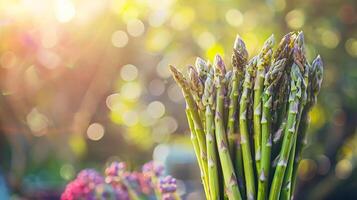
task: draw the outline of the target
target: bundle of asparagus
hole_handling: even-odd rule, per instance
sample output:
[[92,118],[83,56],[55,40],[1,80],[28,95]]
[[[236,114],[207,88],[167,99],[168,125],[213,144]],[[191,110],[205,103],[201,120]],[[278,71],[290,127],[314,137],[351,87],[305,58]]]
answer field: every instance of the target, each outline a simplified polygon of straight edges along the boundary
[[217,54],[212,65],[200,57],[196,59],[195,67],[189,66],[187,79],[175,66],[169,66],[174,78],[181,88],[186,102],[186,113],[191,134],[191,139],[201,173],[201,178],[206,197],[210,200],[225,199],[256,199],[263,200],[292,199],[296,180],[297,168],[305,141],[306,132],[309,120],[307,115],[315,102],[321,86],[323,69],[321,58],[317,56],[310,65],[305,56],[303,32],[296,33],[292,32],[283,37],[277,48],[273,51],[274,37],[272,36],[267,39],[258,55],[253,57],[248,62],[248,54],[245,44],[238,35],[233,46],[232,63],[232,69],[228,71],[221,57]]

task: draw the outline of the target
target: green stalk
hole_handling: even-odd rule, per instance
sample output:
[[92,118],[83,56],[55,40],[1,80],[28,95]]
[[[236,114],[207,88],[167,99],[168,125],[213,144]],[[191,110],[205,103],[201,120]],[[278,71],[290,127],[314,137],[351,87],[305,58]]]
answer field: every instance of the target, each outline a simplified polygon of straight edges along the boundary
[[210,192],[211,199],[219,199],[220,192],[219,189],[218,173],[216,151],[216,145],[214,129],[214,121],[213,114],[210,107],[207,106],[206,111],[206,122],[207,130],[206,137],[208,148],[207,152],[208,154],[208,176]]
[[284,67],[287,59],[281,59],[283,60],[276,61],[270,69],[266,75],[265,79],[264,84],[265,89],[264,90],[262,102],[263,106],[261,123],[262,135],[261,141],[262,147],[262,160],[260,172],[258,173],[259,177],[258,188],[258,200],[265,200],[267,195],[269,174],[271,159],[272,135],[272,131],[271,127],[272,121],[272,116],[271,112],[273,99],[273,93],[275,90],[276,85],[284,71]]
[[299,67],[303,74],[303,80],[301,86],[301,96],[300,105],[297,118],[296,124],[296,128],[295,133],[293,137],[293,143],[289,158],[286,175],[285,174],[284,180],[281,199],[286,200],[290,200],[291,198],[292,178],[293,170],[295,162],[295,156],[297,140],[298,133],[298,129],[300,124],[302,113],[304,109],[307,102],[307,87],[309,80],[309,71],[310,67],[306,60],[304,52],[304,35],[300,31],[296,39],[296,44],[297,48],[293,55],[294,61]]
[[235,169],[237,176],[237,180],[238,184],[242,197],[245,197],[246,195],[245,181],[244,170],[243,160],[242,149],[240,141],[240,134],[238,134],[237,137],[236,141],[235,154]]
[[292,180],[292,196],[294,193],[294,191],[296,183],[296,178],[298,165],[301,159],[301,155],[303,148],[306,143],[306,134],[308,127],[308,114],[312,107],[316,104],[317,100],[317,97],[320,91],[323,77],[323,63],[321,57],[318,55],[314,60],[312,63],[311,68],[309,71],[309,84],[307,90],[307,107],[306,105],[304,112],[303,110],[302,122],[299,127],[299,136],[297,140],[295,159],[294,162],[295,162],[293,171]]
[[[272,127],[274,131],[279,130],[277,129],[281,127],[281,123],[282,123],[286,120],[287,100],[289,89],[290,82],[289,77],[290,69],[286,67],[285,66],[285,71],[288,73],[284,73],[282,78],[278,85],[277,94],[274,94],[273,97],[274,101],[273,106],[273,111],[274,115],[272,116],[273,120],[273,127]],[[291,56],[296,36],[296,34],[292,32],[286,34],[281,40],[273,56],[274,62],[285,58],[286,59],[286,66],[291,66],[292,62]]]
[[241,199],[241,196],[238,187],[236,177],[234,170],[233,165],[227,146],[227,135],[226,137],[224,122],[223,123],[224,100],[226,91],[225,84],[225,76],[226,72],[224,64],[222,58],[218,55],[216,55],[214,64],[215,74],[215,83],[217,91],[216,104],[215,124],[216,136],[216,140],[218,148],[218,151],[222,167],[223,176],[226,189],[226,194],[230,200]]
[[254,144],[255,160],[257,173],[258,175],[260,171],[261,151],[261,125],[262,103],[262,95],[264,84],[264,80],[265,74],[271,62],[272,52],[272,47],[274,43],[274,37],[272,34],[267,40],[264,44],[262,49],[258,57],[257,65],[257,69],[254,86],[253,110],[253,129],[254,133],[253,137]]
[[233,71],[231,81],[232,79],[232,83],[230,86],[229,101],[228,124],[227,128],[228,142],[231,157],[234,158],[235,141],[237,140],[236,125],[236,112],[238,105],[239,89],[240,83],[243,77],[244,67],[247,61],[248,54],[244,43],[242,39],[238,36],[237,37],[234,46],[232,58]]
[[232,59],[231,59],[233,71],[232,78],[231,90],[229,98],[230,99],[229,103],[228,125],[227,130],[228,144],[230,152],[231,157],[234,165],[237,177],[238,185],[242,196],[245,196],[244,179],[243,163],[242,156],[242,152],[239,139],[240,137],[238,130],[237,131],[238,125],[237,119],[239,116],[237,115],[238,109],[238,105],[239,97],[242,89],[241,84],[244,74],[244,68],[247,62],[248,57],[248,53],[244,42],[238,34],[233,47]]
[[289,98],[289,109],[288,113],[287,124],[285,130],[283,142],[279,156],[279,160],[275,171],[271,187],[270,192],[269,200],[278,200],[279,198],[282,185],[287,165],[290,151],[292,147],[294,137],[293,137],[296,132],[297,126],[296,128],[297,117],[299,106],[301,95],[301,83],[303,80],[301,73],[299,69],[299,66],[294,63],[291,70],[291,88]]
[[243,90],[242,95],[240,101],[240,106],[239,113],[240,111],[239,120],[239,124],[241,136],[241,143],[243,159],[244,173],[245,178],[246,186],[247,199],[251,200],[255,199],[255,181],[253,164],[251,151],[250,146],[248,127],[247,115],[248,111],[248,106],[250,93],[252,88],[252,85],[254,70],[257,61],[255,56],[246,67],[245,78],[243,84]]
[[188,122],[191,134],[191,140],[196,156],[199,168],[200,169],[201,179],[206,196],[209,196],[208,187],[209,189],[208,185],[209,183],[205,177],[204,171],[203,168],[202,160],[200,156],[200,149],[198,141],[196,135],[195,131],[194,124],[190,111],[187,107],[186,110],[186,115]]
[[187,81],[180,71],[177,70],[174,66],[170,65],[170,70],[173,75],[173,77],[182,90],[182,92],[186,101],[186,105],[189,109],[194,123],[194,127],[197,139],[199,144],[200,150],[200,157],[202,161],[202,167],[204,176],[206,181],[208,182],[208,180],[206,180],[208,176],[208,171],[207,154],[206,152],[207,150],[204,131],[197,106],[195,103],[191,94],[191,91],[188,85]]
[[214,118],[213,114],[215,103],[215,91],[213,79],[210,76],[206,78],[204,94],[202,98],[203,103],[206,108],[205,114],[206,120],[206,140],[207,146],[208,168],[208,176],[210,193],[210,197],[212,200],[219,199],[220,193],[219,183],[218,176],[218,165],[217,158],[216,154],[217,154],[215,135]]

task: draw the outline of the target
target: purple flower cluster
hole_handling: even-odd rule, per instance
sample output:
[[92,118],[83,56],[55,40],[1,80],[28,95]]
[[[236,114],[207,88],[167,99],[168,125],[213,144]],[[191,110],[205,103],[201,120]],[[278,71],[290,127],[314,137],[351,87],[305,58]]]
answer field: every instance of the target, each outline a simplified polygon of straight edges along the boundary
[[175,200],[176,196],[177,185],[176,180],[176,179],[171,176],[166,176],[160,180],[160,184],[159,187],[162,194],[162,199],[165,200]]
[[153,161],[151,161],[143,165],[142,170],[143,173],[149,176],[154,176],[158,177],[162,176],[164,171],[164,167],[162,165],[158,164]]
[[143,165],[142,172],[131,172],[127,170],[127,165],[123,162],[112,162],[105,170],[105,178],[94,170],[88,169],[83,170],[77,175],[76,179],[69,183],[66,188],[61,197],[61,200],[80,200],[84,199],[88,200],[101,199],[119,200],[144,199],[157,199],[172,200],[179,199],[175,192],[176,192],[176,180],[170,176],[161,179],[164,170],[163,166],[157,164],[151,161]]
[[61,200],[69,200],[86,199],[90,200],[95,199],[95,190],[97,186],[104,183],[104,178],[98,173],[94,170],[90,169],[87,169],[83,170],[78,174],[76,179],[69,183],[66,187],[66,188],[61,197]]

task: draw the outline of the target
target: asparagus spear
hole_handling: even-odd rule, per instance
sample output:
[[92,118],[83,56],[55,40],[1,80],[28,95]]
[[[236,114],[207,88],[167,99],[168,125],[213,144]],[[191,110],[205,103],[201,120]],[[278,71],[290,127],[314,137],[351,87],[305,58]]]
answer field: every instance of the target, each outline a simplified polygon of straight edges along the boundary
[[214,102],[215,96],[215,90],[214,83],[212,77],[208,76],[205,83],[205,87],[204,94],[202,98],[203,103],[206,108],[205,114],[206,120],[206,140],[207,146],[208,168],[208,178],[209,182],[210,194],[211,199],[219,199],[220,193],[219,189],[218,170],[218,165],[216,155],[217,151],[216,148],[214,120],[213,111],[214,113],[215,100]]
[[[287,121],[286,113],[288,108],[287,107],[289,94],[290,92],[290,78],[286,71],[286,69],[283,75],[282,75],[280,83],[277,90],[277,94],[274,94],[273,97],[274,102],[273,104],[272,113],[276,116],[272,116],[272,130],[274,134],[273,137],[273,144],[272,148],[271,157],[276,158],[279,154],[283,136]],[[273,164],[273,168],[277,167]],[[288,66],[290,65],[286,65],[286,67]]]
[[197,158],[197,160],[201,174],[201,179],[206,196],[210,196],[208,188],[209,181],[205,181],[207,180],[205,176],[203,168],[202,159],[200,159],[200,150],[199,143],[198,143],[195,131],[194,124],[189,108],[186,108],[186,115],[188,122],[191,134],[191,141],[193,145],[194,150]]
[[[277,155],[279,154],[280,149],[282,141],[284,131],[286,124],[286,113],[290,87],[290,75],[289,77],[291,63],[292,61],[291,56],[294,43],[296,37],[295,33],[291,32],[283,37],[280,42],[277,49],[274,53],[273,57],[275,61],[283,58],[287,58],[284,69],[285,72],[281,78],[281,81],[279,81],[276,91],[273,95],[273,101],[274,99],[272,110],[272,131],[274,132],[273,139],[273,146],[272,153],[271,157],[277,157],[274,159],[278,159]],[[274,169],[277,165],[272,165]]]
[[272,142],[271,125],[271,111],[273,99],[273,93],[278,81],[283,73],[286,59],[282,59],[275,62],[271,68],[270,68],[265,77],[264,86],[264,91],[262,101],[263,106],[262,113],[261,125],[262,133],[262,138],[261,142],[262,146],[262,158],[261,169],[259,173],[258,192],[258,200],[265,200],[267,194],[269,173],[270,167],[270,159]]
[[200,149],[200,157],[202,165],[204,175],[206,184],[206,186],[208,182],[207,178],[208,172],[207,155],[206,150],[207,150],[203,128],[202,123],[200,119],[199,112],[197,106],[194,101],[188,84],[187,81],[181,72],[174,67],[175,66],[170,65],[170,70],[175,80],[182,90],[182,92],[186,101],[186,105],[190,111],[191,116],[193,120],[194,124],[195,133],[198,140],[199,145]]
[[285,174],[284,180],[281,199],[290,199],[291,197],[291,185],[292,177],[295,155],[296,147],[296,143],[298,132],[298,126],[299,128],[302,112],[306,104],[307,98],[307,87],[309,76],[309,65],[306,60],[305,56],[304,47],[304,36],[302,32],[299,32],[299,33],[296,39],[296,44],[297,48],[294,52],[293,58],[295,63],[299,66],[300,69],[303,73],[303,80],[301,86],[301,96],[300,105],[297,117],[296,124],[297,129],[294,131],[296,132],[293,137],[293,143],[289,158],[286,175]]
[[243,78],[244,72],[244,66],[246,65],[248,58],[248,53],[244,42],[238,34],[233,46],[232,63],[233,70],[232,79],[231,90],[229,98],[230,100],[229,108],[229,112],[227,132],[228,138],[228,145],[230,150],[230,154],[236,169],[239,188],[243,196],[245,189],[243,183],[244,179],[242,154],[240,145],[239,136],[237,129],[237,116],[239,96],[241,92],[241,83]]
[[297,139],[295,158],[294,162],[295,162],[293,171],[292,184],[292,191],[291,193],[293,194],[295,188],[297,171],[298,165],[301,159],[301,153],[305,144],[306,144],[306,134],[308,126],[308,114],[312,107],[316,104],[317,98],[318,95],[321,87],[323,76],[323,63],[321,58],[319,54],[314,60],[312,63],[309,76],[309,84],[307,90],[307,94],[308,100],[305,109],[304,109],[301,121],[299,128],[299,135]]
[[272,49],[274,42],[274,37],[272,34],[265,42],[261,51],[258,57],[257,66],[257,71],[255,79],[254,87],[253,110],[253,116],[254,146],[255,158],[257,174],[259,174],[260,170],[261,150],[261,118],[262,108],[261,99],[263,88],[265,74],[271,62],[272,53]]
[[245,78],[244,78],[242,95],[240,101],[240,106],[239,113],[240,111],[239,120],[239,124],[241,136],[241,143],[243,159],[244,171],[246,186],[247,199],[252,200],[250,199],[255,199],[255,181],[253,168],[253,164],[250,146],[249,138],[248,125],[247,116],[249,100],[248,98],[251,92],[253,86],[252,83],[253,79],[254,69],[257,63],[257,57],[254,57],[246,66]]
[[289,96],[289,109],[288,113],[287,124],[285,130],[283,142],[279,156],[279,160],[274,175],[270,191],[269,200],[275,200],[279,199],[280,193],[281,188],[286,169],[290,151],[293,143],[293,138],[296,128],[296,123],[299,106],[300,101],[301,97],[301,85],[303,80],[298,64],[294,63],[291,70],[291,88]]
[[[290,73],[290,66],[292,65],[292,61],[291,56],[294,43],[296,37],[295,33],[291,32],[287,34],[286,34],[280,42],[277,49],[274,53],[274,61],[281,60],[279,59],[286,58],[287,60],[284,68],[287,73],[284,73],[277,90],[277,95],[273,95],[273,99],[275,99],[273,105],[273,110],[274,115],[272,116],[274,121],[273,122],[273,130],[278,130],[278,128],[281,128],[279,124],[284,123],[286,110],[287,99],[289,91],[289,85],[290,79],[288,74]],[[278,127],[275,126],[278,125]]]
[[229,100],[229,112],[227,132],[230,152],[232,157],[234,156],[233,152],[235,147],[235,142],[237,135],[235,131],[236,129],[236,112],[238,103],[239,91],[239,87],[241,80],[243,76],[244,68],[245,63],[246,65],[248,54],[245,45],[242,39],[238,36],[237,37],[234,46],[232,58],[232,64],[233,68],[232,77],[232,83],[230,86],[231,89],[229,95],[230,93]]
[[241,196],[238,187],[232,161],[230,157],[229,152],[227,146],[227,137],[225,132],[224,121],[223,123],[224,100],[226,91],[225,84],[225,77],[226,71],[225,66],[222,59],[219,55],[216,55],[214,63],[215,77],[215,85],[217,90],[216,103],[215,126],[216,136],[216,140],[218,148],[219,155],[222,167],[223,176],[226,189],[226,194],[230,200],[235,199],[241,199]]

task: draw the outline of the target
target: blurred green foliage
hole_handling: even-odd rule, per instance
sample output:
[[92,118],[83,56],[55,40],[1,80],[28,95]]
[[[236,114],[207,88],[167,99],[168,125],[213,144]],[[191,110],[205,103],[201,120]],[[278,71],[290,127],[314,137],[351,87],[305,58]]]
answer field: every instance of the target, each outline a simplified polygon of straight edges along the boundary
[[[179,90],[171,79],[167,65],[172,63],[183,69],[194,62],[196,55],[211,59],[218,52],[229,62],[235,35],[240,34],[245,41],[250,54],[255,54],[265,39],[273,32],[277,38],[290,31],[304,30],[309,61],[318,53],[322,56],[325,66],[325,77],[317,105],[311,113],[311,125],[305,157],[300,166],[299,177],[301,179],[297,199],[352,199],[357,196],[356,154],[357,90],[357,70],[356,66],[357,50],[357,6],[355,0],[309,0],[305,1],[271,0],[262,1],[250,0],[210,0],[206,1],[150,0],[50,0],[0,1],[0,77],[1,169],[12,192],[21,196],[42,195],[33,191],[50,191],[57,195],[66,180],[72,179],[76,171],[84,167],[102,168],[104,163],[114,160],[127,160],[133,167],[150,159],[153,152],[169,154],[167,148],[158,148],[165,144],[173,144],[182,149],[190,148],[184,111],[184,102]],[[183,177],[189,180],[197,177]]]

